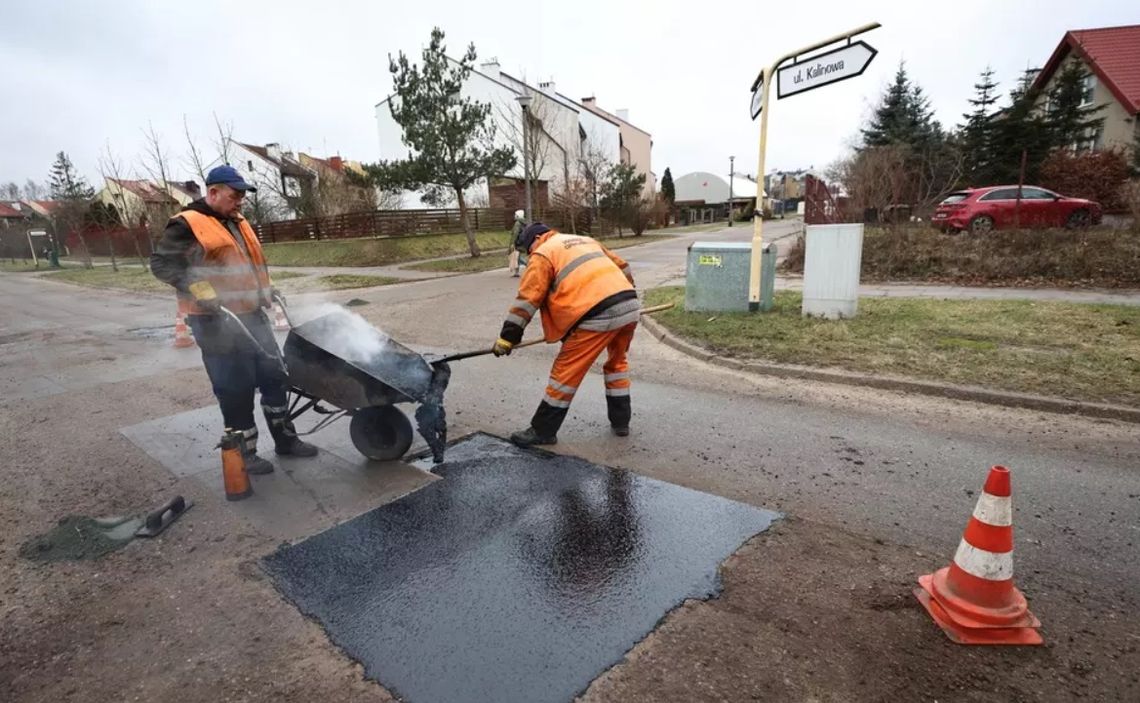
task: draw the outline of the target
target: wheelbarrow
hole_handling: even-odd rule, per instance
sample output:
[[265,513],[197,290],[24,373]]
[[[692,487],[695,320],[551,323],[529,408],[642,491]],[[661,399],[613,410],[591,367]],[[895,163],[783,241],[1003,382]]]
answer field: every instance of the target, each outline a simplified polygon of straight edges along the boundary
[[[367,458],[380,461],[397,460],[405,454],[413,442],[413,427],[407,416],[395,406],[401,403],[439,404],[450,373],[448,362],[493,353],[489,348],[444,356],[422,355],[391,339],[359,317],[342,308],[295,326],[282,299],[276,298],[291,326],[283,347],[283,355],[272,354],[261,346],[237,316],[223,307],[223,312],[261,353],[282,366],[290,381],[289,419],[293,420],[309,411],[325,416],[305,434],[312,434],[346,416],[350,418],[349,433],[354,447]],[[642,310],[646,314],[673,307],[668,304]],[[545,340],[539,339],[519,344],[516,348],[536,345]]]

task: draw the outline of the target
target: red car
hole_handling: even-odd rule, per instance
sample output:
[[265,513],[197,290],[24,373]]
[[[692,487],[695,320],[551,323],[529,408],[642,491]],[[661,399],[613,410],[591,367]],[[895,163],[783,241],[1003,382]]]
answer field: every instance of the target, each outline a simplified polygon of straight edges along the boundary
[[[1014,185],[968,189],[952,193],[937,207],[932,219],[933,226],[942,231],[961,231],[982,232],[1015,227],[1018,187]],[[1055,227],[1078,228],[1101,223],[1102,209],[1099,203],[1084,199],[1067,197],[1036,186],[1023,186],[1020,204],[1020,226],[1026,228],[1046,228]]]

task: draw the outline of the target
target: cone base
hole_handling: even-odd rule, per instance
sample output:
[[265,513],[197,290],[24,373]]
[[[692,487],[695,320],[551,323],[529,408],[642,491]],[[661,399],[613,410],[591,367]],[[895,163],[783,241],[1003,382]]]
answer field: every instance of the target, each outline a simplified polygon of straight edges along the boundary
[[195,342],[191,339],[176,339],[172,346],[175,348],[188,348],[196,346]]
[[253,495],[252,485],[244,491],[239,493],[226,493],[226,501],[240,501]]
[[938,604],[944,614],[958,626],[969,629],[1006,629],[1039,628],[1041,623],[1029,610],[1024,596],[1010,583],[1006,586],[1010,591],[1005,595],[1010,604],[999,607],[988,607],[960,596],[956,596],[948,583],[948,577],[951,567],[945,567],[932,574],[919,576],[918,583]]
[[1043,638],[1034,628],[989,628],[979,629],[962,627],[950,619],[946,612],[923,587],[913,589],[914,594],[935,622],[953,642],[966,645],[1001,645],[1028,646],[1043,645]]

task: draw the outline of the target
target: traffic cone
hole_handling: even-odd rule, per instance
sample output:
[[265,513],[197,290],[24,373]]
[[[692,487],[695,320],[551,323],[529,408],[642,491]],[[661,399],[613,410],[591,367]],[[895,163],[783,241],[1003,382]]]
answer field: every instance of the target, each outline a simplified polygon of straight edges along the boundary
[[227,501],[236,501],[244,499],[254,494],[246,469],[241,450],[242,442],[242,433],[227,429],[218,447],[222,449],[223,480]]
[[1013,584],[1011,483],[1009,470],[1002,466],[993,466],[951,564],[932,574],[920,576],[914,594],[951,640],[960,644],[1016,645],[1039,645],[1044,642],[1036,629],[1041,623],[1029,611],[1025,597]]
[[283,309],[279,303],[274,303],[274,312],[275,316],[274,325],[274,330],[279,331],[288,331],[290,327],[288,320],[284,313]]
[[196,346],[194,339],[191,336],[188,328],[186,324],[183,312],[179,310],[176,315],[175,332],[173,347],[178,348],[187,348]]

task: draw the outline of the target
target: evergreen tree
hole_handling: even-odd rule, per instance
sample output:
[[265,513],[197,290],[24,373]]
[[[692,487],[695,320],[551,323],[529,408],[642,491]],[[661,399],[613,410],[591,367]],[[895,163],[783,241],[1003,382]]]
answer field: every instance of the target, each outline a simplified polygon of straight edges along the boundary
[[411,150],[406,159],[368,165],[366,169],[375,185],[382,188],[426,189],[426,198],[441,203],[449,192],[455,196],[472,257],[481,254],[467,215],[466,190],[488,176],[501,175],[515,166],[516,158],[512,149],[494,146],[495,126],[489,119],[491,105],[462,97],[460,91],[470,75],[477,57],[473,43],[458,62],[447,58],[443,30],[433,28],[429,46],[422,50],[422,65],[412,64],[401,51],[397,60],[389,57],[395,95],[388,103],[394,120],[401,126],[403,143]]
[[675,187],[672,175],[670,169],[667,167],[664,172],[660,186],[662,197],[672,206],[675,202]]
[[641,192],[644,187],[646,180],[645,174],[638,174],[634,165],[617,164],[610,169],[606,182],[602,186],[600,206],[618,224],[619,237],[623,223],[631,223]]
[[1039,94],[1031,89],[1034,73],[1027,71],[1010,93],[1010,105],[991,120],[987,173],[980,174],[982,181],[974,185],[989,185],[1003,183],[1016,183],[1019,176],[1022,153],[1026,154],[1025,182],[1032,182],[1038,179],[1040,166],[1053,146],[1053,136],[1049,126],[1036,109]]
[[941,126],[934,120],[929,101],[920,87],[912,83],[907,74],[904,63],[900,62],[894,81],[886,90],[867,127],[861,130],[864,148],[904,145],[917,149],[929,148],[942,140]]
[[1049,90],[1046,115],[1052,135],[1053,145],[1059,148],[1069,148],[1080,145],[1092,139],[1105,118],[1096,116],[1106,105],[1093,105],[1086,94],[1085,81],[1090,75],[1083,65],[1077,61],[1070,61],[1057,76],[1053,88]]
[[991,119],[998,97],[996,93],[997,83],[993,81],[994,71],[988,66],[980,75],[979,82],[974,84],[975,96],[968,101],[974,110],[963,115],[965,122],[958,132],[957,145],[961,151],[963,159],[963,174],[967,184],[976,186],[983,184],[989,176],[992,166],[991,161],[993,132]]
[[89,200],[94,197],[94,190],[83,177],[75,173],[73,165],[66,153],[62,151],[58,154],[50,172],[50,193],[52,199],[72,201]]

